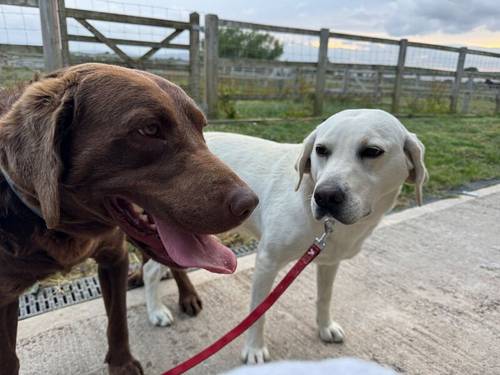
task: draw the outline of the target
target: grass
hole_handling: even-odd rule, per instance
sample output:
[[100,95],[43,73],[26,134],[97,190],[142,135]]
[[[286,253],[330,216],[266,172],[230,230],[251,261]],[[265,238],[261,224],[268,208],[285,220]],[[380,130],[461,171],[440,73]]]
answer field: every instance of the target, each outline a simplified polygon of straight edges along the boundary
[[[220,100],[219,108],[220,118],[225,119],[234,119],[277,118],[293,118],[310,117],[312,114],[313,103],[310,97],[306,96],[303,100],[257,100],[233,101],[219,98]],[[371,98],[365,97],[355,98],[351,97],[345,98],[338,98],[326,100],[324,104],[324,114],[334,113],[344,109],[352,108],[378,108],[386,110],[390,110],[390,100],[385,100],[381,103],[373,103]]]
[[0,87],[7,87],[12,86],[20,82],[23,82],[31,80],[34,77],[35,71],[29,68],[21,67],[0,66]]
[[[417,134],[419,138],[426,146],[426,165],[431,177],[423,192],[429,197],[437,198],[451,195],[450,191],[473,182],[500,178],[500,117],[475,117],[440,116],[425,118],[407,118],[401,120],[409,130]],[[319,121],[302,120],[251,124],[210,125],[207,130],[212,131],[224,131],[240,133],[264,138],[280,142],[299,143],[315,128]],[[406,186],[403,191],[400,203],[404,206],[413,203],[412,187]]]

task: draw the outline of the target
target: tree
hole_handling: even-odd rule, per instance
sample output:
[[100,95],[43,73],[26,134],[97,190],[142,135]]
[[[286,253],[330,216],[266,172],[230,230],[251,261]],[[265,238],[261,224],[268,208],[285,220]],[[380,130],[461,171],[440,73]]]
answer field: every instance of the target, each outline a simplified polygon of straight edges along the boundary
[[274,60],[280,57],[283,53],[283,43],[282,43],[270,34],[253,31],[244,31],[234,28],[219,28],[219,56],[227,58],[249,58],[270,60]]

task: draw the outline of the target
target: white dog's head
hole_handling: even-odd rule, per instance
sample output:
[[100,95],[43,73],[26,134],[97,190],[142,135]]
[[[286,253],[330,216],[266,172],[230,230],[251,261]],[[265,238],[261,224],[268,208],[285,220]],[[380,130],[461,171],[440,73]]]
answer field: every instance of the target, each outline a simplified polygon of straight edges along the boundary
[[427,178],[427,171],[424,164],[424,146],[413,133],[408,132],[398,119],[383,110],[362,109],[358,110],[345,110],[334,115],[321,124],[304,140],[302,152],[297,161],[296,168],[299,173],[298,190],[304,173],[309,173],[315,184],[311,206],[314,218],[318,220],[326,216],[331,216],[345,224],[352,224],[369,215],[373,211],[375,204],[387,194],[393,194],[400,189],[405,181],[416,184],[416,198],[419,206],[422,202],[422,186]]

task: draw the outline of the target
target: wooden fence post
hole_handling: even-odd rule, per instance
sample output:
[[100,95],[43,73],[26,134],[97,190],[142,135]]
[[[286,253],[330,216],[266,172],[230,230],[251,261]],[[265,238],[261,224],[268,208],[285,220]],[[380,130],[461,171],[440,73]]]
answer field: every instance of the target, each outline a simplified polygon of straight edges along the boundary
[[373,91],[373,100],[372,98],[373,103],[378,104],[382,99],[383,93],[382,89],[383,73],[380,68],[376,70],[375,81]]
[[58,0],[58,15],[60,27],[61,42],[62,50],[63,66],[67,66],[71,64],[68,39],[66,15],[65,0]]
[[329,29],[323,28],[320,31],[320,40],[318,56],[318,61],[316,73],[315,97],[313,114],[317,116],[321,115],[323,111],[323,107],[325,86],[326,75],[328,60],[328,51],[329,33]]
[[348,67],[344,68],[343,80],[342,91],[342,96],[347,96],[351,74],[351,73]]
[[208,14],[205,17],[205,48],[204,52],[205,66],[205,99],[207,106],[207,114],[209,118],[217,118],[218,112],[217,106],[218,104],[218,22],[218,15]]
[[457,107],[459,96],[462,80],[464,72],[464,68],[465,60],[467,52],[467,48],[460,48],[455,75],[450,103],[450,113],[457,113]]
[[497,89],[496,93],[495,104],[496,102],[495,109],[495,115],[500,115],[500,89]]
[[191,97],[196,101],[194,102],[200,103],[200,83],[201,79],[200,74],[200,58],[199,51],[200,53],[199,43],[200,39],[199,38],[200,29],[199,14],[195,12],[190,14],[190,38],[189,61],[190,66],[189,83],[189,90]]
[[469,72],[468,80],[466,84],[467,86],[463,100],[462,113],[467,114],[469,113],[470,106],[470,102],[472,98],[474,89],[474,83],[473,74]]
[[48,71],[56,70],[64,66],[61,37],[60,25],[58,11],[58,4],[59,0],[47,0],[39,2],[39,9],[42,34],[45,69]]
[[399,113],[400,107],[400,99],[401,95],[402,83],[404,76],[404,69],[406,57],[407,48],[408,40],[406,39],[401,39],[399,45],[399,49],[398,60],[397,64],[393,96],[392,105],[392,112],[395,114]]

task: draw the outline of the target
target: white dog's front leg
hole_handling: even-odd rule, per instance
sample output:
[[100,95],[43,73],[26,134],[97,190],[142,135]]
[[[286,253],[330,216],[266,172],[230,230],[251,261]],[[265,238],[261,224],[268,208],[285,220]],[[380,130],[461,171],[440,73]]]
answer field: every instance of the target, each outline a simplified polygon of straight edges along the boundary
[[334,265],[317,265],[317,322],[319,330],[319,334],[322,341],[330,343],[334,342],[339,343],[343,342],[345,334],[341,326],[331,319],[330,308],[332,294],[333,284],[339,265],[340,264]]
[[[257,255],[256,264],[253,277],[251,304],[251,311],[269,294],[280,267],[274,262],[267,257]],[[244,363],[251,364],[263,363],[271,358],[264,342],[264,334],[265,314],[249,329],[246,339],[244,347],[241,354]]]
[[173,316],[169,309],[162,303],[159,294],[159,287],[162,276],[164,272],[164,266],[151,259],[143,265],[143,278],[145,290],[146,303],[149,321],[156,326],[170,326],[174,320]]

